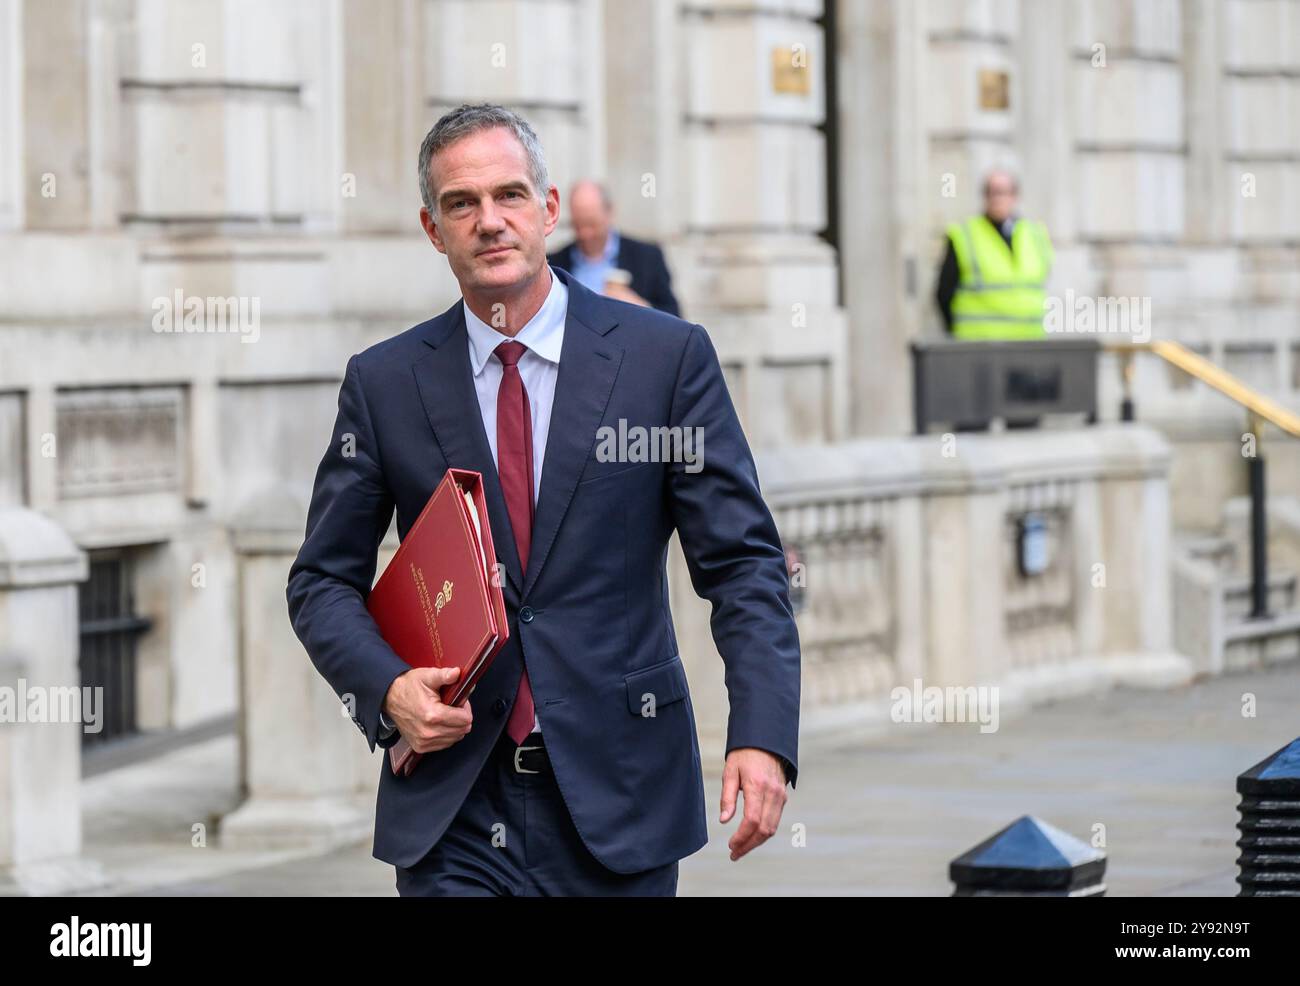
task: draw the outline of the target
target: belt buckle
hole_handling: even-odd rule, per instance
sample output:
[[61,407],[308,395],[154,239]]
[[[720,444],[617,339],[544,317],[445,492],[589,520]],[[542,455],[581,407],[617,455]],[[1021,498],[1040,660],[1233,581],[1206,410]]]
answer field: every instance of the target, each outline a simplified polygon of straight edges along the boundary
[[513,759],[513,763],[516,773],[531,774],[540,774],[541,770],[531,770],[521,767],[521,754],[526,750],[544,749],[542,746],[521,746],[515,748]]

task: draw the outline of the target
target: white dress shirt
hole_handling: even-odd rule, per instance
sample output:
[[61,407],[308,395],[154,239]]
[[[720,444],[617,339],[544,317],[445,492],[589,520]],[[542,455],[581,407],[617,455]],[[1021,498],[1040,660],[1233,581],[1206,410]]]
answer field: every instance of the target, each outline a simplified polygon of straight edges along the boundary
[[[497,463],[496,401],[504,369],[494,350],[502,342],[516,340],[528,348],[517,364],[530,404],[533,445],[533,497],[535,506],[540,492],[541,477],[567,314],[568,289],[548,266],[551,278],[550,290],[541,307],[515,336],[508,336],[482,321],[462,302],[468,336],[470,365],[481,415],[494,462]],[[395,728],[381,708],[380,719],[380,739],[390,736]],[[541,731],[541,725],[535,709],[533,731]]]
[[[468,334],[470,364],[483,423],[495,464],[497,460],[496,404],[504,367],[493,352],[500,343],[514,339],[528,348],[517,364],[529,400],[533,447],[533,498],[537,504],[567,314],[568,289],[549,267],[551,279],[550,291],[539,310],[513,337],[504,334],[481,320],[462,301]],[[541,726],[535,710],[534,731],[540,731]]]

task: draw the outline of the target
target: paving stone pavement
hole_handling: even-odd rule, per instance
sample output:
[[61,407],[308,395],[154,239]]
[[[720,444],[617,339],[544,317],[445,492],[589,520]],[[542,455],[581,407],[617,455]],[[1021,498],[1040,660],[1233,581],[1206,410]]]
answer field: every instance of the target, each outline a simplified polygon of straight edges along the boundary
[[[1087,841],[1097,824],[1106,826],[1109,895],[1235,895],[1236,775],[1300,735],[1300,666],[1293,665],[1212,679],[1170,691],[1121,690],[1036,707],[982,735],[975,724],[898,725],[871,741],[804,741],[798,788],[792,792],[778,835],[741,862],[730,862],[725,841],[737,824],[718,825],[719,777],[706,780],[711,832],[709,846],[681,862],[680,895],[948,895],[947,862],[1023,814],[1033,814]],[[370,857],[369,843],[322,853],[241,853],[194,846],[196,823],[215,833],[215,819],[238,803],[235,741],[227,736],[88,780],[85,794],[86,856],[101,863],[110,882],[98,892],[176,895],[394,895],[393,868]],[[1242,716],[1244,693],[1257,696],[1257,716]],[[793,826],[802,826],[806,844],[796,846]]]

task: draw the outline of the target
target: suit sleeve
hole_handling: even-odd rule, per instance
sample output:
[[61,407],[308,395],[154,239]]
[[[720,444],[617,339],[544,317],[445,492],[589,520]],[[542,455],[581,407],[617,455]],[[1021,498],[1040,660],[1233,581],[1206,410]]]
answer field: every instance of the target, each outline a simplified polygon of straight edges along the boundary
[[[318,469],[308,513],[305,540],[290,571],[286,592],[292,627],[318,671],[341,698],[373,750],[381,738],[380,710],[392,680],[409,669],[384,641],[364,604],[374,580],[378,548],[391,522],[394,506],[382,473],[375,434],[366,403],[356,356],[350,358],[340,392],[333,436]],[[382,747],[397,741],[396,733],[382,737]]]
[[663,250],[655,244],[652,249],[652,257],[654,273],[652,282],[654,287],[651,297],[647,298],[654,308],[680,318],[680,308],[672,288],[671,277]]
[[789,575],[775,523],[762,497],[754,461],[729,394],[717,355],[704,328],[693,324],[680,362],[669,422],[696,437],[697,462],[675,462],[670,465],[671,510],[696,594],[712,603],[711,631],[724,664],[729,706],[726,753],[738,747],[763,748],[783,760],[789,783],[796,782],[800,679],[800,647],[789,595]]

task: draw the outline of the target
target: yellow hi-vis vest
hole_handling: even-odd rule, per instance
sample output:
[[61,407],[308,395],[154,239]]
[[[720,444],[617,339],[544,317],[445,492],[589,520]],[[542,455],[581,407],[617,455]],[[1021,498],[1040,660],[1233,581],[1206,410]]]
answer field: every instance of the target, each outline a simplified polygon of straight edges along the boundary
[[1045,336],[1043,325],[1046,281],[1053,261],[1053,251],[1045,228],[1042,224],[1022,219],[1015,221],[1010,249],[992,223],[981,214],[958,224],[951,224],[947,231],[959,266],[960,282],[950,305],[954,338],[990,340],[1038,339]]

